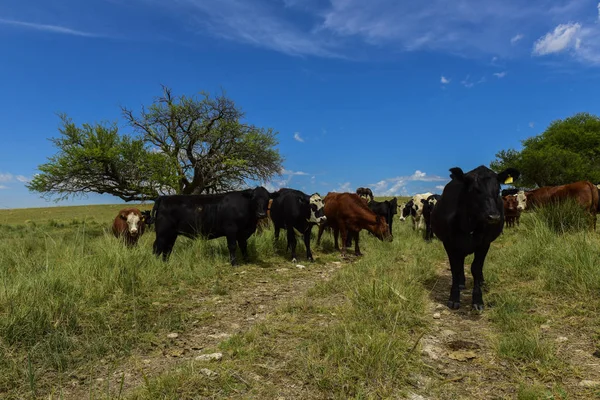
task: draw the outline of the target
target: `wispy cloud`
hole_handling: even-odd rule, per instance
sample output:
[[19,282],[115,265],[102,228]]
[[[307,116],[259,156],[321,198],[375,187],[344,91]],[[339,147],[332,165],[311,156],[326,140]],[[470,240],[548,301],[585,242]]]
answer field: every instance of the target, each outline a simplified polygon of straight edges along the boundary
[[522,34],[517,34],[510,39],[510,43],[514,45],[515,44],[520,41],[520,40],[524,38],[524,35]]
[[283,169],[281,172],[282,175],[295,176],[304,176],[309,175],[308,173],[301,171],[295,171]]
[[42,24],[6,19],[0,18],[0,25],[5,25],[12,26],[18,28],[26,29],[49,32],[54,33],[63,34],[86,37],[102,37],[103,35],[77,30],[66,27],[55,25]]
[[0,190],[6,189],[10,189],[8,187],[4,185],[0,185]]
[[276,191],[281,188],[289,186],[290,182],[296,177],[303,176],[307,176],[311,174],[303,171],[297,171],[282,169],[280,172],[280,178],[273,179],[265,184],[265,188],[269,191]]
[[534,122],[529,122],[528,124],[529,128],[534,128],[535,125]]
[[507,74],[506,70],[501,72],[493,73],[493,75],[499,79],[500,79],[506,76]]
[[581,29],[581,25],[578,23],[571,23],[567,24],[560,24],[551,32],[549,32],[534,43],[533,54],[536,55],[545,55],[553,53],[561,52],[569,48],[577,45],[577,35]]
[[481,77],[480,79],[476,81],[472,80],[471,76],[469,75],[467,75],[465,79],[461,81],[461,83],[464,87],[469,88],[471,88],[476,85],[486,82],[486,78],[485,77]]
[[443,84],[448,84],[450,83],[450,79],[447,78],[443,76],[441,76],[441,78],[440,82]]
[[412,175],[404,176],[400,176],[393,178],[383,179],[376,183],[367,185],[373,190],[374,194],[384,196],[408,195],[407,186],[412,182],[434,182],[447,181],[449,179],[434,175],[427,175],[424,171],[416,170]]
[[338,192],[354,192],[352,189],[351,184],[350,182],[346,182],[344,183],[340,183],[336,189],[333,191]]
[[294,137],[295,140],[299,142],[304,142],[304,140],[301,136],[299,132],[295,132],[293,137]]
[[[16,175],[9,173],[1,173],[0,171],[0,183],[13,183],[18,182],[23,183],[27,183],[31,181],[31,179],[26,177],[27,176],[20,175]],[[9,187],[4,185],[0,185],[0,189],[9,189]]]
[[439,190],[442,190],[446,187],[443,185],[436,185],[435,188]]

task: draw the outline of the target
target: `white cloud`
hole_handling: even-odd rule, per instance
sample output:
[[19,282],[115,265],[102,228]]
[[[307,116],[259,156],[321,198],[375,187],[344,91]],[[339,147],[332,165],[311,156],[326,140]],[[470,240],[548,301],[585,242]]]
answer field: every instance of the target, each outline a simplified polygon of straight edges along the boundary
[[22,175],[14,175],[10,173],[0,173],[0,183],[7,183],[16,182],[27,183],[31,181],[31,179],[26,177]]
[[500,79],[506,76],[507,72],[505,71],[501,72],[495,73],[493,75],[497,77],[499,79]]
[[9,182],[13,180],[13,175],[9,173],[0,173],[0,182]]
[[14,178],[16,178],[16,180],[22,183],[26,183],[30,182],[31,179],[28,178],[22,175],[18,175]]
[[299,132],[295,132],[294,135],[294,139],[299,142],[304,142],[304,140],[301,136]]
[[4,185],[0,185],[0,190],[6,189],[10,189],[8,187]]
[[444,84],[448,84],[450,83],[450,79],[445,78],[447,77],[441,76],[441,83]]
[[350,182],[346,182],[338,185],[338,187],[333,191],[338,192],[354,192],[352,189],[351,184]]
[[534,122],[529,122],[528,124],[529,128],[534,128],[534,124],[535,126]]
[[598,13],[598,19],[600,22],[600,1],[597,5]]
[[408,191],[407,186],[412,182],[433,182],[446,181],[449,179],[434,175],[429,175],[417,169],[412,175],[406,176],[397,176],[399,177],[385,179],[373,184],[368,185],[376,195],[385,196],[408,195]]
[[55,25],[40,24],[21,21],[0,18],[0,24],[5,25],[21,28],[55,33],[86,37],[101,37],[102,35],[76,30],[73,29]]
[[442,190],[445,188],[445,185],[437,185],[436,184],[435,189]]
[[577,23],[569,23],[567,24],[560,24],[551,32],[549,32],[534,43],[533,54],[538,56],[561,52],[569,48],[575,46],[577,34],[581,31],[581,24]]
[[301,171],[294,171],[290,170],[282,169],[281,173],[282,175],[295,176],[302,176],[309,175],[308,173]]
[[519,41],[524,38],[524,35],[522,34],[517,34],[510,39],[510,43],[514,45],[515,44]]

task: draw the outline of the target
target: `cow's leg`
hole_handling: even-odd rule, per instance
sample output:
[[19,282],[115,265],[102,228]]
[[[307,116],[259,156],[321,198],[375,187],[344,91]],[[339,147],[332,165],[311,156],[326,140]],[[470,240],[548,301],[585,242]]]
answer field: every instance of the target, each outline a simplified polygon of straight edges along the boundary
[[297,242],[295,233],[293,227],[288,226],[287,231],[287,248],[292,250],[291,251],[292,259],[293,264],[297,262],[297,257],[296,252]]
[[483,267],[485,259],[489,249],[490,244],[488,243],[477,248],[474,253],[474,258],[473,262],[471,266],[471,272],[474,280],[474,284],[472,296],[472,302],[473,308],[479,311],[482,311],[484,306],[481,287],[484,281],[483,272]]
[[[247,247],[247,238],[238,238],[237,241],[237,243],[241,250],[241,252],[245,262],[247,262],[249,261],[249,257]],[[235,255],[235,251],[234,249],[234,253]]]
[[175,240],[176,242],[177,235],[169,235],[161,234],[157,234],[156,238],[153,244],[153,253],[158,256],[162,255],[163,261],[167,261],[171,253],[174,246]]
[[317,241],[317,245],[320,246],[321,237],[325,228],[326,223],[321,223],[318,227],[318,234]]
[[277,241],[279,240],[280,230],[281,227],[277,225],[274,225],[274,240]]
[[452,275],[452,284],[450,293],[450,297],[448,301],[447,306],[451,309],[456,309],[460,308],[460,290],[461,276],[464,284],[464,262],[465,256],[462,255],[455,250],[444,244],[445,249],[449,259]]
[[236,237],[232,235],[228,235],[227,238],[227,242],[230,258],[230,262],[232,266],[235,266],[237,262],[236,257],[236,247],[237,249]]
[[306,248],[307,258],[310,262],[314,261],[310,246],[311,234],[312,227],[309,227],[304,233],[304,243]]
[[333,228],[334,240],[334,246],[336,250],[340,250],[339,243],[338,244],[339,232],[340,232],[339,228]]
[[353,236],[352,234],[348,234],[347,239],[344,246],[348,248],[352,246],[352,240]]
[[359,245],[359,231],[355,231],[357,232],[352,232],[353,237],[354,235],[355,245],[355,255],[358,256],[362,256],[362,253],[360,252]]

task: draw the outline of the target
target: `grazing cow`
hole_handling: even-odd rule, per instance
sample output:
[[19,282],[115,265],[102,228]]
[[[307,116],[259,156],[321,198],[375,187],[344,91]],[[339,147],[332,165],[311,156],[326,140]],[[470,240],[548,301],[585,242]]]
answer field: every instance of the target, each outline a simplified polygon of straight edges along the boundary
[[178,235],[183,235],[190,238],[202,236],[208,239],[213,239],[226,236],[231,265],[236,265],[236,241],[240,248],[243,256],[247,261],[247,240],[256,230],[258,220],[266,216],[269,198],[277,198],[277,193],[270,194],[263,186],[257,188],[212,195],[182,195],[160,196],[155,202],[152,214],[155,220],[156,239],[153,246],[154,254],[163,256],[163,260],[167,259],[171,252]]
[[356,190],[356,194],[357,194],[362,198],[366,199],[367,201],[368,202],[373,201],[374,197],[372,190],[370,188],[366,188],[360,187]]
[[[405,209],[410,203],[413,210],[410,210],[410,214],[412,217],[412,222],[413,230],[418,229],[416,230],[424,229],[425,225],[422,216],[423,208],[423,204],[420,200],[425,200],[433,194],[428,192],[427,193],[419,194],[414,195],[411,200],[406,204]],[[409,214],[407,211],[403,210],[402,215],[399,219],[403,222]]]
[[319,245],[322,234],[326,226],[332,226],[334,233],[334,238],[335,248],[339,250],[338,239],[338,234],[341,234],[342,246],[341,253],[344,258],[346,254],[346,242],[349,235],[355,240],[355,254],[360,257],[361,253],[359,247],[359,233],[361,229],[366,229],[381,240],[391,241],[391,234],[389,228],[384,218],[375,214],[358,195],[351,193],[339,193],[331,192],[324,198],[325,206],[325,215],[327,219],[326,223],[320,225],[318,234],[317,245]]
[[115,237],[123,239],[123,240],[128,247],[136,245],[139,239],[145,230],[145,224],[143,216],[139,209],[135,208],[127,208],[119,211],[113,222],[112,231]]
[[595,185],[588,181],[580,181],[572,183],[556,186],[546,186],[529,191],[521,191],[517,194],[518,210],[527,210],[553,203],[559,203],[568,199],[572,199],[581,205],[584,210],[590,213],[592,226],[595,231],[596,225],[596,215],[598,211],[599,204],[599,194],[598,189]]
[[313,226],[325,222],[324,207],[323,201],[318,193],[309,196],[300,191],[291,189],[279,189],[279,196],[272,203],[270,215],[274,225],[274,234],[275,240],[279,239],[280,229],[287,229],[287,248],[291,249],[292,257],[292,262],[297,262],[296,253],[296,246],[297,244],[295,230],[303,234],[307,255],[308,261],[314,261],[310,247],[311,231]]
[[368,207],[376,214],[381,216],[385,218],[388,225],[391,233],[393,232],[393,215],[397,214],[398,205],[397,204],[397,198],[395,197],[391,200],[386,200],[382,202],[377,201],[373,200],[369,202]]
[[452,284],[449,300],[447,304],[450,309],[458,309],[460,305],[460,290],[465,288],[464,262],[467,255],[474,253],[474,259],[470,269],[474,280],[472,296],[472,302],[473,308],[479,311],[483,310],[483,299],[481,287],[484,281],[483,272],[483,265],[491,243],[502,233],[504,222],[504,209],[502,200],[500,196],[500,183],[511,183],[519,177],[520,173],[515,169],[509,168],[498,174],[484,166],[480,166],[465,174],[459,167],[450,169],[452,179],[445,187],[442,194],[431,215],[431,223],[433,232],[442,241],[448,257],[452,273]]
[[515,194],[513,195],[507,195],[502,197],[504,205],[505,223],[505,227],[514,227],[515,221],[518,226],[520,223],[520,218],[521,210],[519,210],[518,205],[517,195]]
[[425,225],[425,232],[424,236],[425,240],[430,241],[433,237],[433,232],[431,226],[431,214],[435,206],[439,200],[441,196],[437,194],[433,194],[426,199],[422,199],[423,208],[422,215]]

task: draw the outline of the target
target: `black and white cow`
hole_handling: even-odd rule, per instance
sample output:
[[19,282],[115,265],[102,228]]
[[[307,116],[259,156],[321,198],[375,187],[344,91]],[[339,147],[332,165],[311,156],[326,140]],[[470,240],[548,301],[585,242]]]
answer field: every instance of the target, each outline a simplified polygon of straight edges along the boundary
[[480,166],[465,174],[459,167],[450,169],[452,179],[445,187],[442,194],[431,215],[431,223],[433,232],[442,241],[448,257],[452,273],[452,284],[449,300],[447,304],[449,308],[456,309],[460,307],[460,290],[465,288],[464,262],[467,255],[474,253],[474,259],[470,269],[474,280],[472,299],[473,308],[479,311],[483,310],[483,300],[481,287],[484,281],[483,272],[483,265],[491,243],[502,233],[504,222],[504,211],[503,202],[500,196],[500,183],[510,183],[521,175],[517,169],[509,168],[498,174],[484,166]]
[[397,214],[398,205],[396,196],[391,200],[386,200],[382,202],[377,201],[373,200],[368,203],[368,207],[376,214],[381,216],[385,218],[390,230],[392,234],[393,216]]
[[[423,219],[422,220],[423,205],[421,201],[422,199],[426,199],[433,194],[427,191],[427,193],[417,194],[413,196],[411,200],[407,203],[405,207],[411,204],[412,209],[409,214],[412,216],[412,226],[414,230],[424,229],[425,225]],[[400,218],[401,221],[404,221],[407,217],[409,215],[408,212],[403,212]]]
[[433,194],[426,199],[422,199],[421,201],[423,205],[422,214],[423,219],[425,223],[425,232],[424,236],[425,240],[430,241],[433,237],[433,232],[431,226],[431,214],[435,206],[441,197],[441,196],[437,194]]
[[414,217],[415,215],[414,203],[412,199],[405,203],[401,204],[399,207],[400,211],[400,215],[399,217],[400,221],[404,221],[410,216]]
[[295,230],[299,231],[303,236],[308,260],[314,261],[310,247],[311,231],[313,226],[325,222],[326,218],[324,214],[324,203],[318,192],[310,196],[298,190],[284,188],[278,191],[279,196],[273,200],[270,211],[270,216],[274,226],[274,232],[275,240],[279,240],[279,234],[281,229],[287,229],[287,248],[291,249],[292,257],[292,262],[297,262],[296,249],[297,244]]
[[278,193],[271,194],[263,187],[212,195],[181,195],[161,196],[156,199],[152,213],[155,225],[156,237],[153,247],[154,254],[163,256],[165,261],[170,254],[178,235],[183,235],[190,238],[203,237],[210,239],[226,236],[232,266],[236,264],[236,241],[240,248],[243,256],[247,261],[247,239],[255,232],[258,220],[265,217],[270,197],[276,198]]

